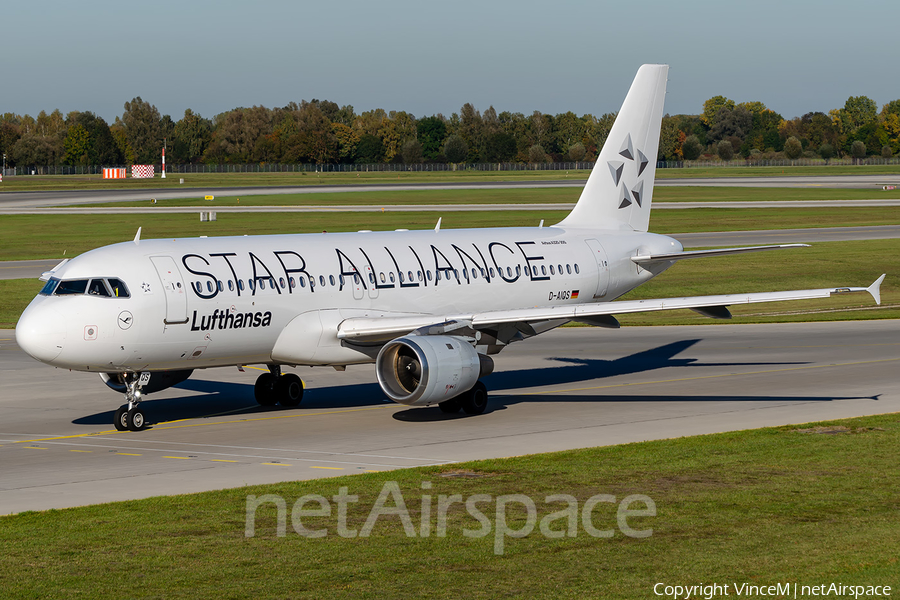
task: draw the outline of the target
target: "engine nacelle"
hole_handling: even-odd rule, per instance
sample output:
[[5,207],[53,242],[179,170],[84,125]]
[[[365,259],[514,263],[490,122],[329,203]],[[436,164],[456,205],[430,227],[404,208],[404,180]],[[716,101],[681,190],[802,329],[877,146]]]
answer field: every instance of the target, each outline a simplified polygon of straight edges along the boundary
[[[141,388],[141,392],[144,394],[154,393],[168,388],[184,381],[188,379],[194,370],[165,371],[152,372],[149,383]],[[100,373],[101,380],[110,388],[120,393],[124,393],[128,390],[123,377],[124,374],[118,373]]]
[[376,360],[376,374],[382,390],[393,401],[410,406],[426,406],[448,400],[471,389],[480,378],[493,372],[493,362],[490,357],[479,354],[465,338],[450,336],[426,336],[410,335],[390,341],[380,351]]

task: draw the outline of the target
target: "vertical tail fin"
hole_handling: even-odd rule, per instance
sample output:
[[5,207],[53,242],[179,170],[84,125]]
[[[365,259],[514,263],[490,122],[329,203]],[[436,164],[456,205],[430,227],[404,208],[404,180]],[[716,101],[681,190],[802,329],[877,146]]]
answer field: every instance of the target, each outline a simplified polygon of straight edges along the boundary
[[647,231],[649,222],[661,124],[666,89],[668,65],[643,65],[639,69],[580,197],[572,212],[557,225],[564,227],[600,229],[632,229],[636,231]]

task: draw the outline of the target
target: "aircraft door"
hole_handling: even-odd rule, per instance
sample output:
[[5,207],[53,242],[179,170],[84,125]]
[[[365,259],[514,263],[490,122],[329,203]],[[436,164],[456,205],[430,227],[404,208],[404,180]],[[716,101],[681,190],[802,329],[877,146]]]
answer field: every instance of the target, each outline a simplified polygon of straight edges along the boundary
[[166,256],[154,256],[150,258],[156,269],[161,281],[166,300],[166,315],[164,323],[168,325],[175,324],[183,324],[188,322],[187,311],[187,293],[180,272],[173,258]]
[[365,286],[363,282],[363,276],[357,272],[351,276],[351,283],[353,290],[353,296],[355,300],[360,300],[364,297],[365,293]]
[[609,284],[609,270],[608,257],[604,249],[597,239],[589,239],[585,241],[590,248],[598,269],[598,285],[593,297],[596,299],[603,298],[607,295]]
[[366,265],[363,274],[366,280],[368,287],[368,293],[370,298],[373,299],[377,298],[379,290],[376,286],[375,281],[375,275],[370,265]]

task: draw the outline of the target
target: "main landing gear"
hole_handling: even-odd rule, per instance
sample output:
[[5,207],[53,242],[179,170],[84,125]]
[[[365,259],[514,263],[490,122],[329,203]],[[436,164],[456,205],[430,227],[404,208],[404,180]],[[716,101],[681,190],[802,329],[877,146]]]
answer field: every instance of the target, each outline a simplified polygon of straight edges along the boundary
[[458,396],[444,402],[439,403],[439,407],[442,412],[450,414],[457,413],[461,408],[466,414],[473,415],[483,414],[486,409],[488,402],[488,395],[486,386],[479,380],[472,389]]
[[256,401],[262,406],[273,406],[279,403],[285,407],[297,407],[301,402],[304,390],[302,380],[296,374],[282,374],[280,365],[267,365],[270,372],[261,374],[255,383],[254,392]]
[[130,373],[125,375],[125,383],[126,387],[125,398],[127,404],[122,405],[116,410],[114,418],[114,425],[117,430],[122,431],[128,430],[133,431],[140,431],[147,427],[147,422],[143,410],[138,407],[141,400],[141,387],[149,381],[149,373],[144,373],[138,374]]

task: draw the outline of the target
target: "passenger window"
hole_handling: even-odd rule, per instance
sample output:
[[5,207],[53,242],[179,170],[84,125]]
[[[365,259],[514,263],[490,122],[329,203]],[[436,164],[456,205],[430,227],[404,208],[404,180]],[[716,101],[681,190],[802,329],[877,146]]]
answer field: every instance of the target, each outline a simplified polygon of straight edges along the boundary
[[266,281],[265,279],[261,279],[260,278],[259,283],[260,290],[265,290],[266,288]]
[[237,285],[238,283],[238,289],[241,291],[245,290],[244,289],[244,287],[243,280],[238,280]]
[[374,284],[375,282],[375,278],[374,273],[370,272],[368,273],[369,277],[370,283]]
[[542,265],[541,268],[542,275],[545,276],[547,275],[547,270],[545,265]]
[[221,280],[217,280],[217,285],[219,293],[224,291],[224,286],[222,281]]
[[279,279],[279,283],[281,288],[284,289],[286,284],[285,285],[285,280],[283,277]]
[[326,285],[326,281],[324,276],[320,276],[319,278],[319,282],[322,287],[323,287]]
[[405,282],[405,277],[403,273],[401,272],[398,273],[400,282],[403,283]]
[[575,273],[578,274],[580,273],[580,269],[578,264],[577,263],[574,265]]
[[303,277],[298,277],[298,282],[301,288],[305,287],[306,283],[305,285],[306,279]]
[[550,273],[551,275],[555,275],[555,270],[553,265],[550,265]]
[[572,272],[570,263],[566,265],[567,274],[571,274]]
[[335,279],[333,275],[330,275],[329,278],[330,285],[334,286],[335,284]]
[[394,283],[395,281],[395,277],[393,272],[391,272],[390,271],[389,276],[391,283]]
[[88,294],[91,295],[105,297],[109,297],[110,294],[106,287],[104,280],[100,279],[92,279],[88,288]]
[[234,283],[232,280],[228,280],[228,285],[229,291],[234,291]]
[[208,292],[210,292],[211,293],[213,291],[212,282],[208,280],[206,285],[207,285]]

